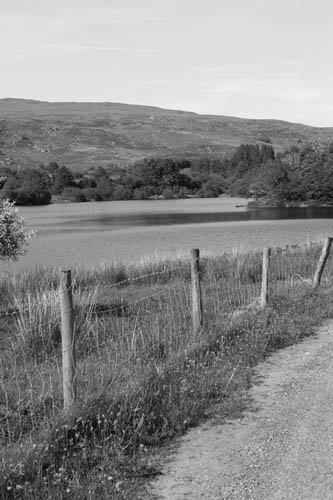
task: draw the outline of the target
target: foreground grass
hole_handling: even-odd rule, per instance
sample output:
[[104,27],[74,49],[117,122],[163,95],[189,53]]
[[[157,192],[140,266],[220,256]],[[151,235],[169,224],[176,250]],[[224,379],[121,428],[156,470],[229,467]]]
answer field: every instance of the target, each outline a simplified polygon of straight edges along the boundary
[[[7,317],[13,336],[12,341],[3,333],[0,427],[2,439],[0,490],[2,498],[138,499],[145,498],[144,486],[146,479],[159,472],[151,457],[152,451],[216,411],[223,416],[230,416],[241,411],[245,404],[244,393],[251,383],[252,368],[274,350],[292,344],[311,334],[314,327],[332,314],[330,279],[332,269],[328,266],[325,285],[317,292],[312,292],[307,282],[313,271],[319,248],[277,253],[272,262],[273,279],[269,309],[262,313],[256,308],[244,308],[258,295],[260,275],[260,255],[228,256],[202,261],[205,322],[201,335],[193,337],[191,324],[188,262],[183,261],[152,263],[143,269],[111,269],[81,273],[75,280],[76,323],[78,363],[78,399],[70,415],[64,416],[61,410],[61,356],[56,272],[44,273],[42,283],[32,276],[17,278],[15,285],[2,284],[15,314]],[[10,295],[10,287],[17,292]]]

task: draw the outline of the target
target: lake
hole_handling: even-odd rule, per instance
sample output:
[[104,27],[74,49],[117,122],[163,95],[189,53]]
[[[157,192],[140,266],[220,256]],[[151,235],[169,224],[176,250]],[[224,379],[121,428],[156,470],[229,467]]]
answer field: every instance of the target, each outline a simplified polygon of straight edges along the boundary
[[333,234],[333,209],[324,207],[294,208],[272,208],[256,210],[246,210],[246,199],[221,197],[212,199],[121,201],[57,204],[41,207],[20,207],[19,212],[25,219],[29,227],[37,229],[37,237],[30,245],[28,253],[13,265],[14,269],[26,268],[39,264],[51,264],[62,267],[72,267],[76,265],[97,265],[108,262],[136,263],[146,258],[162,256],[173,257],[182,253],[188,254],[191,248],[196,247],[206,254],[220,254],[224,252],[242,252],[259,249],[266,245],[274,247],[296,244],[304,245]]

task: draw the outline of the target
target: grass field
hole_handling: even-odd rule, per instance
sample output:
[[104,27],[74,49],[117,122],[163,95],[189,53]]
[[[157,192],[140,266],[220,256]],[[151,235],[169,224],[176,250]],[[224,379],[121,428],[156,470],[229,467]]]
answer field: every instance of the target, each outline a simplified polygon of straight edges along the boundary
[[3,279],[0,291],[2,299],[1,343],[0,430],[1,450],[0,494],[2,498],[51,499],[147,499],[146,484],[158,471],[156,456],[160,447],[209,416],[217,413],[222,418],[240,415],[246,404],[245,392],[251,383],[252,368],[272,351],[298,341],[313,332],[313,327],[332,314],[331,287],[332,265],[329,260],[319,291],[312,291],[310,284],[321,247],[311,246],[306,248],[280,249],[272,253],[269,308],[262,312],[255,304],[260,291],[261,257],[260,253],[205,258],[201,261],[204,320],[202,331],[194,337],[191,322],[190,270],[187,259],[146,262],[140,266],[117,266],[73,270],[78,398],[67,416],[62,411],[61,344],[59,319],[58,272],[51,268],[40,268]]

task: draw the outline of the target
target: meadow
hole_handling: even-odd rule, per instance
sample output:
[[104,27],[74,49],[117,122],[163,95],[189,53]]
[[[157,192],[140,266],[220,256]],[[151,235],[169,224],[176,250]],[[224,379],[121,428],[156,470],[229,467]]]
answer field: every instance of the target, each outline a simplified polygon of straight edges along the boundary
[[320,289],[312,291],[311,281],[320,252],[320,245],[273,249],[270,275],[269,306],[264,312],[257,307],[261,276],[261,253],[223,254],[217,257],[203,257],[200,262],[204,312],[203,328],[194,336],[191,319],[190,267],[187,257],[146,261],[140,264],[81,267],[72,270],[77,364],[77,398],[69,413],[62,412],[61,348],[58,269],[44,266],[4,276],[1,282],[1,320],[0,457],[0,498],[49,499],[131,499],[148,498],[147,482],[159,472],[158,463],[159,449],[190,428],[212,415],[222,419],[240,416],[247,404],[246,390],[252,382],[252,368],[275,349],[291,344],[312,333],[313,327],[332,314],[332,261],[328,262]]

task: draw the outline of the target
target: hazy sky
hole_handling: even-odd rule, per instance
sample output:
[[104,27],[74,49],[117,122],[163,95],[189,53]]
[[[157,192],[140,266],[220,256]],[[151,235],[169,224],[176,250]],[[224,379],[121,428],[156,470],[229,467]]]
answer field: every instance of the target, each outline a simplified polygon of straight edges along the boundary
[[322,126],[333,126],[333,0],[0,0],[0,97],[17,97],[56,101],[105,101],[144,104],[207,113],[259,118],[276,118]]

